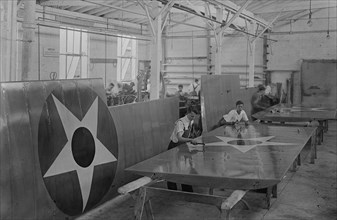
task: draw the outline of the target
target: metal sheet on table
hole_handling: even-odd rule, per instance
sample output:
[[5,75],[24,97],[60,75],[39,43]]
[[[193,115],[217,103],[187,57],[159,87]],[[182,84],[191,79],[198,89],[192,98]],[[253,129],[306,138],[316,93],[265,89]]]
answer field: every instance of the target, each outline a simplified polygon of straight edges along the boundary
[[[261,124],[252,124],[254,125],[236,127],[230,126],[221,127],[210,132],[202,137],[203,142],[206,144],[204,152],[200,151],[190,151],[186,144],[184,144],[128,168],[125,170],[138,174],[148,176],[154,175],[167,180],[183,183],[202,186],[247,189],[262,188],[275,183],[280,182],[283,177],[299,153],[303,148],[311,136],[315,132],[315,128],[291,127],[270,126]],[[222,142],[221,138],[225,138]]]
[[254,118],[255,117],[261,120],[281,122],[299,122],[315,120],[332,120],[337,119],[336,109],[320,107],[311,107],[295,106],[287,104],[278,104],[258,113],[254,114]]

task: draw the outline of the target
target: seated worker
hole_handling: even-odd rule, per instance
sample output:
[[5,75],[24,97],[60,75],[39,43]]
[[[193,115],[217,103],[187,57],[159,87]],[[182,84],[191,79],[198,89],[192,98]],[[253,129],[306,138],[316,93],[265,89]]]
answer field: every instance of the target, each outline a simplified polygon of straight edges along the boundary
[[[190,142],[193,144],[198,144],[197,140],[194,139],[190,137],[191,130],[192,128],[193,120],[199,113],[198,109],[194,106],[190,106],[187,110],[187,114],[183,117],[179,119],[175,122],[175,126],[170,138],[170,142],[168,148],[168,150],[174,148],[183,143]],[[182,190],[188,192],[193,192],[193,189],[191,185],[182,184]],[[173,190],[177,190],[177,184],[173,182],[167,182],[167,188]]]
[[[251,115],[252,115],[260,111],[264,110],[270,106],[266,106],[268,105],[263,104],[262,99],[265,93],[265,88],[262,84],[258,85],[258,91],[257,91],[252,95],[251,102],[252,107],[251,111]],[[252,116],[252,119],[255,120],[257,119]]]
[[117,95],[114,92],[114,86],[116,86],[112,83],[109,83],[108,87],[106,88],[107,104],[109,106],[113,105],[113,98]]
[[178,91],[176,91],[175,95],[178,96],[184,96],[185,94],[183,91],[183,86],[184,85],[180,84],[178,86]]
[[199,79],[195,79],[194,81],[195,82],[191,84],[189,88],[189,91],[190,95],[194,96],[198,96],[200,91],[200,88]]
[[228,114],[224,115],[223,116],[219,121],[218,124],[218,128],[219,126],[228,125],[233,125],[242,121],[246,124],[244,125],[248,125],[248,121],[249,121],[246,113],[243,109],[244,104],[242,101],[238,100],[236,103],[236,109],[231,110]]

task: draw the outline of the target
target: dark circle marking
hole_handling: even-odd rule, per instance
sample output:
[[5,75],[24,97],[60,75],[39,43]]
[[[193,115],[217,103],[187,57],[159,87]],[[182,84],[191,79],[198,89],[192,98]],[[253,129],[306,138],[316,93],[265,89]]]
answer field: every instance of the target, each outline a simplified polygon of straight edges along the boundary
[[[49,194],[50,198],[55,204],[58,210],[66,215],[65,219],[71,216],[77,216],[95,207],[106,195],[111,188],[116,175],[118,165],[117,161],[95,165],[94,169],[89,197],[85,206],[84,206],[82,194],[77,171],[72,171],[51,176],[45,177],[44,176],[67,143],[74,152],[71,159],[85,169],[90,168],[83,166],[93,165],[93,157],[97,152],[92,139],[97,140],[118,159],[118,141],[116,129],[114,121],[105,103],[97,93],[100,90],[96,86],[92,89],[79,83],[76,83],[77,87],[68,88],[63,91],[63,83],[67,84],[68,82],[55,81],[49,86],[59,85],[46,99],[43,106],[39,121],[38,136],[38,149],[41,172],[42,177]],[[97,133],[88,134],[89,131],[83,128],[76,130],[76,134],[72,133],[69,141],[61,119],[60,112],[58,112],[53,95],[81,122],[97,97],[98,101],[97,124]],[[79,137],[86,139],[85,150],[87,156],[83,156],[84,160],[76,153],[81,147],[80,141]]]
[[229,141],[228,144],[237,145],[254,145],[263,143],[261,141],[247,140],[231,140],[233,141]]
[[94,158],[95,154],[95,142],[93,137],[91,133],[87,128],[83,127],[79,127],[74,133],[72,139],[71,146],[73,157],[77,164],[82,167],[89,167],[92,162]]

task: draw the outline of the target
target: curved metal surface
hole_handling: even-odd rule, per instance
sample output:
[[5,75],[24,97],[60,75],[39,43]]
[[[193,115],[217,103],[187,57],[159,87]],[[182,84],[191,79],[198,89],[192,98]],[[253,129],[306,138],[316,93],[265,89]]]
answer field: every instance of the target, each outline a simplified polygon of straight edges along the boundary
[[200,140],[205,144],[204,151],[196,151],[188,145],[184,144],[130,167],[125,170],[147,176],[153,176],[171,181],[194,185],[206,186],[215,188],[250,189],[264,188],[280,182],[287,171],[312,135],[314,134],[316,128],[290,127],[271,126],[260,124],[254,124],[247,126],[227,126],[216,129],[204,135]]
[[[0,152],[1,185],[0,192],[0,219],[63,219],[78,215],[90,209],[99,203],[111,188],[117,166],[116,159],[118,155],[118,142],[113,120],[107,108],[103,85],[101,79],[87,79],[83,80],[69,80],[47,81],[18,82],[0,83],[1,89],[1,118],[0,136],[1,141]],[[81,141],[82,139],[93,140],[90,147]],[[89,151],[85,150],[89,147],[95,151]],[[75,136],[78,141],[72,142]],[[110,155],[109,159],[105,155]]]

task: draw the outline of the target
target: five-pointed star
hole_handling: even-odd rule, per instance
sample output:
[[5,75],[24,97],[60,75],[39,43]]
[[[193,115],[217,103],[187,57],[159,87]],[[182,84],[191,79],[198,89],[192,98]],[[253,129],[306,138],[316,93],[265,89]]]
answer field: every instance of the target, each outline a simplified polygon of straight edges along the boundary
[[[97,131],[98,109],[98,96],[94,101],[90,107],[88,111],[84,117],[81,121],[68,110],[56,97],[52,96],[63,125],[68,141],[45,174],[44,177],[48,177],[73,171],[76,171],[78,176],[82,197],[83,202],[82,211],[84,211],[89,198],[92,181],[93,176],[94,166],[111,162],[118,161],[115,157],[97,138]],[[91,164],[87,167],[82,167],[78,165],[75,161],[73,157],[72,149],[71,145],[72,137],[77,128],[84,127],[88,129],[91,133],[93,137],[95,144],[95,153],[94,158]]]
[[317,107],[319,108],[306,108],[294,107],[290,110],[293,112],[294,112],[298,111],[296,112],[311,111],[326,111],[325,109],[321,108]]
[[[253,148],[257,146],[277,145],[294,145],[294,143],[288,143],[270,142],[266,142],[269,140],[275,137],[275,136],[260,137],[254,138],[243,139],[237,138],[228,137],[220,136],[216,136],[217,138],[221,140],[221,142],[216,142],[204,144],[207,146],[207,145],[216,146],[231,146],[235,148],[243,153],[245,153]],[[250,141],[261,142],[259,143],[248,145],[239,145],[231,144],[228,142],[235,141]]]

